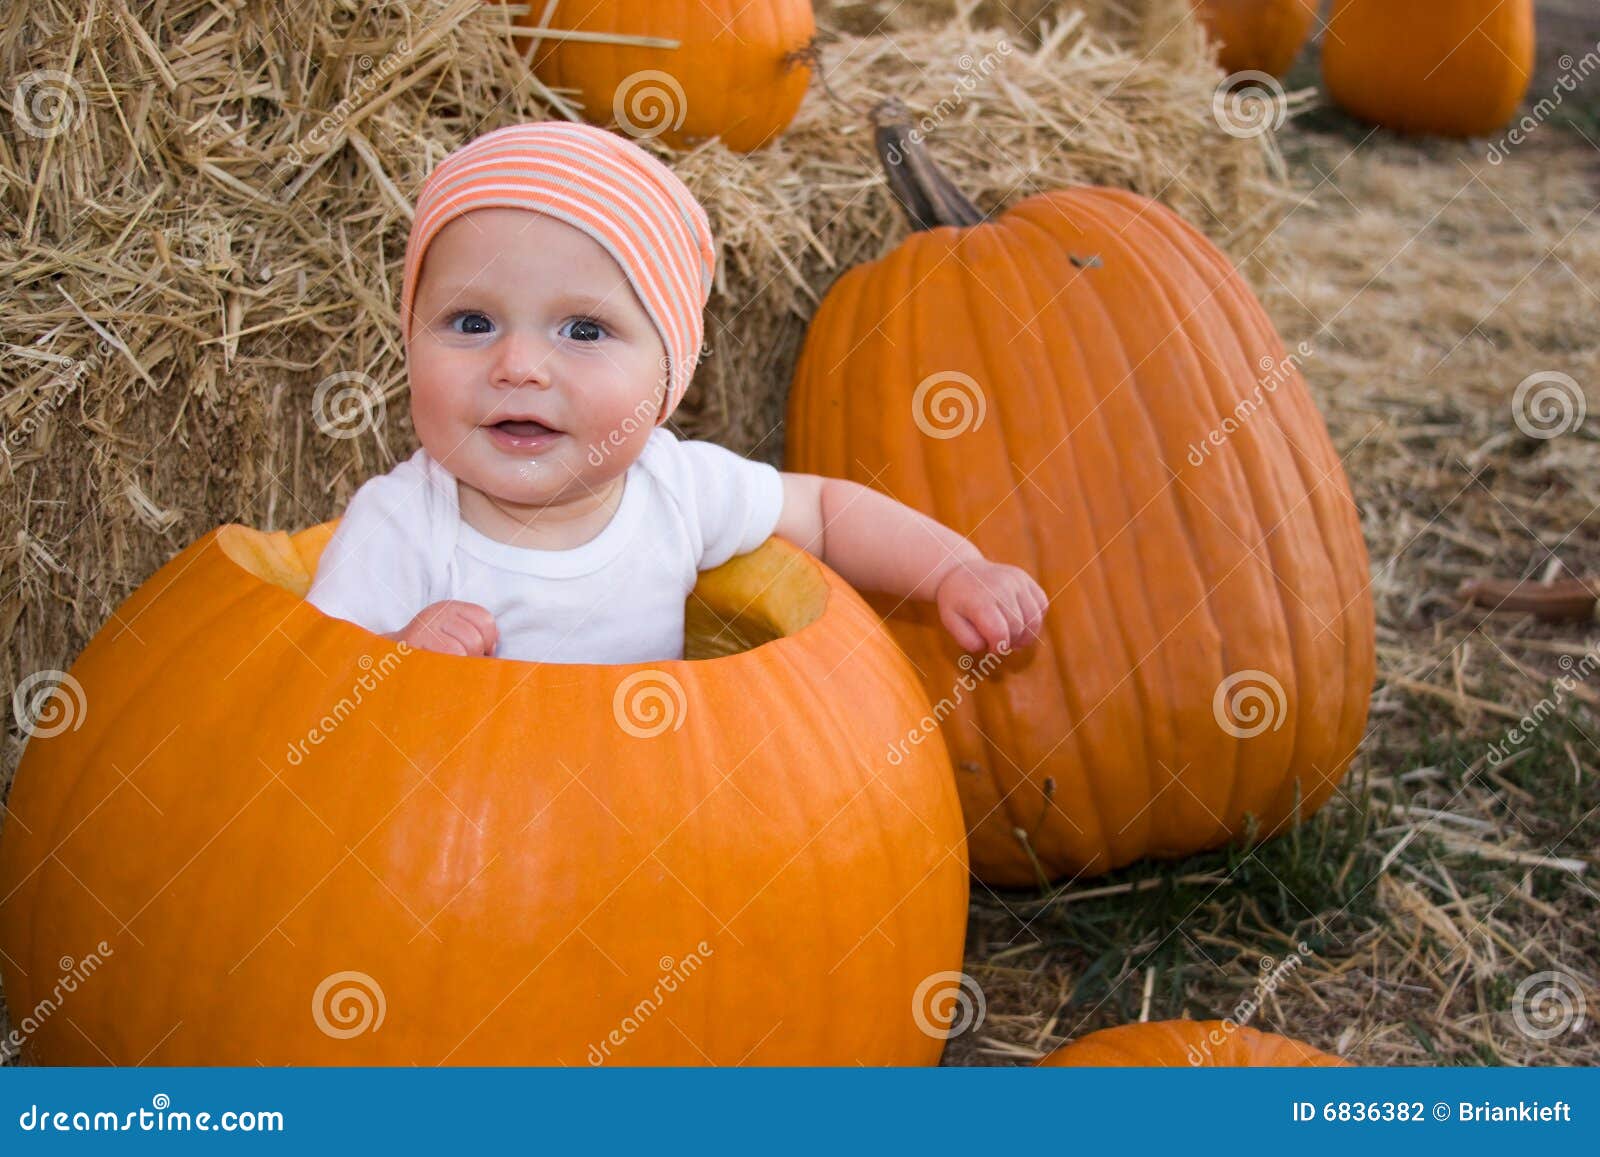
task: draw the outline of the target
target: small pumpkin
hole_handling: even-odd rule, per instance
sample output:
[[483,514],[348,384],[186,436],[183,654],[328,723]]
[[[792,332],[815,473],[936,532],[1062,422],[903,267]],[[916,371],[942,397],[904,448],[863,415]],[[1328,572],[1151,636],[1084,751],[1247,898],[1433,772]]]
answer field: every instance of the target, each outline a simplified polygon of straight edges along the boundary
[[1282,831],[1331,797],[1363,735],[1376,656],[1367,554],[1345,473],[1299,371],[1246,283],[1214,245],[1165,207],[1128,191],[1082,186],[1032,196],[989,219],[963,198],[900,123],[878,131],[885,171],[917,229],[886,257],[852,268],[831,287],[811,322],[792,384],[786,428],[788,469],[858,480],[935,517],[969,538],[991,558],[1028,569],[1052,599],[1040,643],[993,666],[962,656],[930,605],[872,597],[922,676],[957,767],[975,875],[991,884],[1017,885],[1107,871],[1146,856],[1181,857],[1256,831],[1261,837]]
[[[690,659],[639,666],[537,664],[405,650],[302,601],[333,522],[291,536],[229,525],[206,534],[133,592],[71,668],[85,708],[28,741],[0,833],[0,975],[30,1059],[47,1064],[936,1064],[943,1045],[913,1002],[929,976],[961,967],[968,880],[960,815],[945,752],[935,743],[894,764],[884,752],[930,709],[913,672],[869,608],[823,564],[779,539],[702,575],[686,610]],[[61,1015],[24,1022],[66,971],[93,954],[95,967],[74,986]]]
[[1218,61],[1227,72],[1258,71],[1276,77],[1284,75],[1290,68],[1306,41],[1317,12],[1316,0],[1193,0],[1195,11],[1210,38],[1218,43]]
[[1329,96],[1354,117],[1404,133],[1470,137],[1495,133],[1513,117],[1526,91],[1533,67],[1535,38],[1533,0],[1410,0],[1402,5],[1382,0],[1335,0],[1322,41],[1322,72]]
[[[638,137],[657,137],[673,147],[688,147],[715,136],[734,151],[749,152],[777,139],[793,118],[808,87],[815,23],[812,0],[567,0],[554,6],[545,27],[567,32],[675,40],[676,49],[563,38],[541,39],[534,47],[532,62],[536,76],[552,88],[576,90],[587,120]],[[517,23],[537,28],[547,4],[535,0]]]
[[1344,1067],[1348,1062],[1297,1040],[1225,1021],[1172,1020],[1161,1022],[1130,1024],[1097,1031],[1059,1048],[1039,1062],[1041,1067]]

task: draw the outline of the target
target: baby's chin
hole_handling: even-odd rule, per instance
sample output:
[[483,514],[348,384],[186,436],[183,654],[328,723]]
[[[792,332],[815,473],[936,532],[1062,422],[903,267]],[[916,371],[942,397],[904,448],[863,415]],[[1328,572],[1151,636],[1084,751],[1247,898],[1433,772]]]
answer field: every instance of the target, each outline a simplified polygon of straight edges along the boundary
[[627,468],[627,462],[618,458],[607,459],[598,467],[586,460],[582,446],[563,446],[520,460],[475,464],[457,476],[482,492],[508,504],[546,506],[588,499],[601,492]]

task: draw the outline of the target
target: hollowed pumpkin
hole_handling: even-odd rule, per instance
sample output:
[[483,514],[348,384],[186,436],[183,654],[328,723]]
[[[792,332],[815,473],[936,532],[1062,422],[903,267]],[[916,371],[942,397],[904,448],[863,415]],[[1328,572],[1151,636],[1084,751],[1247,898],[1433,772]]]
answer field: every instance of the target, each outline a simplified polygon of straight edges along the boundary
[[[0,972],[30,1058],[48,1064],[933,1064],[942,1050],[912,998],[929,975],[961,967],[968,879],[958,801],[941,745],[921,744],[893,763],[885,755],[930,709],[913,671],[869,608],[820,562],[778,539],[701,577],[687,608],[690,659],[646,665],[549,665],[401,650],[302,601],[333,522],[291,536],[225,525],[184,550],[120,606],[71,670],[84,695],[76,726],[28,742],[0,837]],[[32,1015],[66,968],[94,952],[97,965],[51,1016]]]
[[786,431],[789,469],[856,479],[942,520],[995,559],[1028,569],[1052,600],[1038,645],[1010,656],[970,693],[955,686],[968,673],[932,605],[873,599],[920,672],[941,716],[965,807],[974,873],[989,883],[1013,885],[1104,871],[1146,856],[1183,857],[1248,833],[1275,834],[1330,798],[1362,736],[1374,671],[1374,625],[1365,544],[1343,469],[1297,367],[1246,284],[1221,253],[1173,212],[1133,192],[1082,186],[1035,196],[988,220],[957,193],[901,125],[878,131],[885,168],[918,230],[884,258],[851,269],[832,286],[811,322],[792,387]]
[[1259,71],[1279,78],[1288,71],[1304,45],[1316,16],[1316,0],[1192,0],[1196,13],[1211,39],[1218,42],[1218,62],[1228,72]]
[[1492,133],[1503,127],[1518,110],[1532,74],[1535,38],[1532,0],[1410,0],[1402,5],[1382,0],[1334,0],[1321,48],[1324,81],[1330,97],[1353,116],[1400,132],[1469,137]]
[[1173,1020],[1164,1022],[1129,1024],[1098,1031],[1059,1048],[1038,1063],[1044,1067],[1344,1067],[1349,1062],[1293,1039],[1218,1020],[1206,1021]]
[[[778,138],[793,118],[809,85],[812,42],[816,32],[812,0],[565,0],[555,6],[547,26],[558,30],[678,41],[677,49],[568,39],[542,39],[534,46],[532,62],[536,76],[550,87],[576,90],[586,120],[636,136],[658,137],[673,147],[689,147],[716,136],[733,151],[750,152]],[[536,28],[547,5],[535,0],[517,23]]]

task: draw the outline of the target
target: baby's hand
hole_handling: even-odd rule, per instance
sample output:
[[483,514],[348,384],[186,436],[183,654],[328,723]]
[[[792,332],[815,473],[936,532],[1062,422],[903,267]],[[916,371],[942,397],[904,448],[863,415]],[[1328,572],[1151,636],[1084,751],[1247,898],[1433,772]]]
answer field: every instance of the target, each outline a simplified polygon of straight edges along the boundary
[[471,602],[448,600],[431,604],[418,613],[406,627],[388,637],[414,647],[447,654],[475,656],[492,656],[498,640],[498,631],[492,615],[486,608]]
[[1031,576],[1018,567],[981,559],[956,565],[940,582],[935,597],[942,623],[963,649],[971,653],[1005,651],[1037,641],[1049,600]]

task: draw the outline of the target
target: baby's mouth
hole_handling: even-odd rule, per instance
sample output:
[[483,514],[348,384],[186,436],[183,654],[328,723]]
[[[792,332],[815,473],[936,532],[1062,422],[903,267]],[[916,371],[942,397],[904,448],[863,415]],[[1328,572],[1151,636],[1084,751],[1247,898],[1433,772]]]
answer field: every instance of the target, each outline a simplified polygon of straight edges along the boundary
[[526,420],[505,420],[491,425],[491,428],[497,429],[516,437],[533,437],[545,434],[556,434],[560,431],[536,421]]

